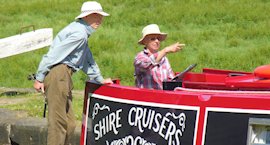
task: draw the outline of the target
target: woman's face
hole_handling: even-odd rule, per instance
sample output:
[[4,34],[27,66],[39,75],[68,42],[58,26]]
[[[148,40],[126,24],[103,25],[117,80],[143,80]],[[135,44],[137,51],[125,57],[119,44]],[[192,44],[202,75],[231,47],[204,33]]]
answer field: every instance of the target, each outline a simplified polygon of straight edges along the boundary
[[144,42],[145,46],[151,53],[155,53],[158,52],[159,48],[160,48],[160,44],[161,36],[157,34],[149,34],[151,35],[147,35],[145,38]]

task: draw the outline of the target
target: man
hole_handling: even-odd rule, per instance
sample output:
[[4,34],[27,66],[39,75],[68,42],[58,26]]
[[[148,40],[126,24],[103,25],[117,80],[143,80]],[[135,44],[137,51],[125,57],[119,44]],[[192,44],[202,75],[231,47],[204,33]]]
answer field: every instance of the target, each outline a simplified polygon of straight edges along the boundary
[[43,56],[39,66],[34,84],[34,88],[39,91],[45,92],[48,100],[48,130],[47,145],[64,145],[68,144],[76,126],[75,121],[75,116],[72,109],[72,93],[71,93],[73,86],[71,77],[73,73],[79,70],[83,70],[89,77],[91,79],[104,84],[110,83],[111,85],[112,81],[110,78],[104,79],[101,74],[100,70],[93,57],[88,45],[88,39],[91,35],[102,23],[103,16],[109,16],[109,13],[104,12],[100,4],[94,1],[87,2],[84,2],[81,8],[81,14],[76,17],[76,21],[71,23],[57,34],[47,54]]
[[140,88],[159,89],[163,89],[162,84],[163,81],[167,81],[172,79],[174,77],[174,73],[166,56],[167,54],[172,53],[178,52],[180,50],[184,47],[184,44],[181,44],[178,42],[169,46],[168,46],[161,50],[159,50],[161,41],[163,41],[166,39],[167,35],[166,33],[161,33],[159,28],[158,25],[154,24],[150,24],[143,28],[142,32],[143,36],[142,37],[138,42],[139,44],[144,45],[144,50],[138,53],[134,61],[135,73],[136,81],[135,79],[136,86]]

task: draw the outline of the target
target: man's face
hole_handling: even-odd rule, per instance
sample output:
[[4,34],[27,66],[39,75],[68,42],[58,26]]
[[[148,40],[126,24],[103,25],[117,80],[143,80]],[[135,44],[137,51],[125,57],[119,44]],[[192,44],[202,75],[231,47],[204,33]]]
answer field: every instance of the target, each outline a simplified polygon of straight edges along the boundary
[[156,35],[152,34],[151,35],[147,35],[145,39],[145,42],[144,43],[147,49],[152,53],[154,53],[158,51],[160,47],[160,39],[161,41],[160,35]]
[[95,13],[94,13],[92,14],[91,14],[87,16],[86,15],[86,20],[89,25],[93,28],[96,29],[101,25],[103,18],[103,16],[99,14]]

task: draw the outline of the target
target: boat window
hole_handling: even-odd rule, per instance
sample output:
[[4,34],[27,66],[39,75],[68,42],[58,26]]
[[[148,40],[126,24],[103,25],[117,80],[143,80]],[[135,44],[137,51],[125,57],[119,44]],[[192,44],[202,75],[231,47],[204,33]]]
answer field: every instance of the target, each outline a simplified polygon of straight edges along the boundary
[[250,118],[249,120],[248,137],[247,145],[270,145],[270,119],[262,118]]
[[182,81],[166,81],[162,82],[163,86],[163,90],[173,90],[177,87],[182,87]]
[[236,76],[245,76],[247,74],[239,73],[229,73],[230,78],[231,77]]

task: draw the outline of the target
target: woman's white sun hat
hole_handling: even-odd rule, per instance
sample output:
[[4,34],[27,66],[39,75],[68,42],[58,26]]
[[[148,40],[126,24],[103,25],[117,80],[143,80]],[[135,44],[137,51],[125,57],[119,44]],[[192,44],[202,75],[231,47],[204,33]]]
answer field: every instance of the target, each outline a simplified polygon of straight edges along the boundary
[[95,1],[87,1],[89,2],[84,2],[81,8],[81,14],[76,17],[75,19],[83,18],[84,17],[93,13],[97,13],[104,16],[109,16],[109,14],[103,11],[101,4]]
[[162,41],[166,39],[167,35],[167,33],[164,33],[160,32],[160,30],[157,24],[152,24],[145,26],[142,31],[142,37],[138,42],[139,44],[144,45],[144,43],[143,43],[146,36],[151,34],[155,34],[160,35],[160,41]]

